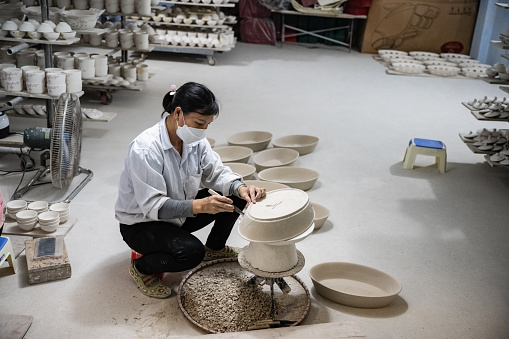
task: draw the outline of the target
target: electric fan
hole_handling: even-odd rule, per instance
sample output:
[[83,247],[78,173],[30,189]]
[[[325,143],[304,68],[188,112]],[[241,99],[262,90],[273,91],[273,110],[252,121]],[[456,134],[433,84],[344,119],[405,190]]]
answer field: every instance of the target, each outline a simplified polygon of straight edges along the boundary
[[52,184],[57,188],[61,189],[69,187],[75,176],[82,174],[87,175],[74,190],[65,198],[64,202],[70,202],[74,197],[92,178],[93,172],[79,166],[81,149],[82,123],[82,114],[78,97],[72,93],[63,93],[59,98],[57,104],[52,128],[45,128],[37,127],[27,128],[24,132],[24,144],[32,149],[45,150],[41,155],[41,166],[35,175],[26,186],[22,187],[13,194],[13,199],[18,199],[35,185],[40,178],[50,174]]

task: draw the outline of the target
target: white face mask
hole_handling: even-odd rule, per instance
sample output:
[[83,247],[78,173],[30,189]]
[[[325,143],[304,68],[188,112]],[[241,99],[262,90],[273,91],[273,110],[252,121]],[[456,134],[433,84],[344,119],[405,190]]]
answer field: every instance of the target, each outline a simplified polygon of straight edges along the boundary
[[186,144],[191,144],[205,138],[205,135],[206,129],[192,128],[186,125],[185,120],[183,115],[184,124],[183,128],[178,125],[178,119],[177,122],[177,128],[176,133],[179,138]]

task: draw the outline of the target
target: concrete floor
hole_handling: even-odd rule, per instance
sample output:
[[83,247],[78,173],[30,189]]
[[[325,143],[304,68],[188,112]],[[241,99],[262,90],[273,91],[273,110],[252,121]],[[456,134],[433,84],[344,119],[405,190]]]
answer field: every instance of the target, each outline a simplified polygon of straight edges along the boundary
[[[118,112],[117,118],[108,123],[86,122],[84,126],[81,166],[94,170],[94,178],[72,202],[71,211],[79,222],[65,238],[73,273],[70,279],[28,286],[24,253],[18,259],[22,270],[17,274],[0,278],[0,298],[3,312],[34,315],[34,320],[26,338],[162,338],[177,336],[198,336],[204,333],[187,321],[180,311],[175,296],[165,300],[152,299],[140,294],[128,272],[130,252],[120,236],[113,209],[117,194],[117,184],[127,146],[136,135],[159,121],[162,99],[172,83],[178,85],[191,80],[207,84],[221,101],[221,114],[206,134],[216,140],[216,146],[226,145],[226,137],[238,131],[263,130],[273,133],[274,138],[290,134],[307,134],[319,136],[320,142],[315,152],[301,157],[295,165],[315,169],[320,173],[319,181],[308,193],[311,200],[330,208],[331,215],[325,226],[297,245],[306,258],[306,265],[298,275],[306,284],[312,296],[311,308],[303,324],[354,321],[370,338],[509,338],[509,248],[508,169],[490,167],[480,155],[473,154],[458,137],[458,133],[484,128],[508,128],[507,123],[477,121],[460,102],[484,96],[504,96],[498,86],[475,80],[387,76],[384,68],[369,55],[328,48],[311,49],[290,44],[280,48],[239,43],[233,51],[217,55],[217,65],[211,68],[203,58],[151,53],[148,63],[156,75],[145,91],[138,93],[123,91],[115,93],[111,106],[100,106],[95,95],[82,97],[82,106]],[[313,287],[307,271],[314,265],[329,261],[345,261],[369,266],[386,272],[402,282],[403,290],[390,306],[379,309],[361,309],[339,305],[321,297]],[[402,161],[407,143],[413,137],[440,139],[447,145],[448,169],[447,174],[439,174],[431,157],[418,157],[415,170],[403,170]],[[19,174],[0,177],[4,197],[10,197],[20,178]],[[11,118],[12,129],[33,125],[35,120]],[[182,274],[169,274],[164,280],[176,290]],[[235,228],[229,244],[239,246],[247,245]],[[17,161],[13,155],[0,155],[0,162]],[[45,199],[48,195],[45,187],[36,198]],[[204,240],[208,231],[199,231],[198,236]]]

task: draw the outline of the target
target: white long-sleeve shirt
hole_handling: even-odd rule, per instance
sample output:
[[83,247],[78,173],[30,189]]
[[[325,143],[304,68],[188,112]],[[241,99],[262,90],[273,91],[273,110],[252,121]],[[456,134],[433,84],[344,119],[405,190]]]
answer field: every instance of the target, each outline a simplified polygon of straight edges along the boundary
[[168,199],[172,199],[176,201],[186,201],[188,207],[186,212],[174,219],[164,220],[180,225],[185,221],[185,217],[192,216],[192,201],[199,190],[200,182],[206,187],[220,192],[224,195],[230,195],[235,193],[242,180],[241,176],[231,171],[230,167],[224,166],[218,154],[213,151],[208,141],[204,139],[192,144],[183,144],[182,157],[170,142],[164,118],[157,124],[141,133],[129,146],[123,170],[120,177],[118,196],[115,206],[115,217],[122,224],[131,224],[154,220],[159,220],[158,212]]

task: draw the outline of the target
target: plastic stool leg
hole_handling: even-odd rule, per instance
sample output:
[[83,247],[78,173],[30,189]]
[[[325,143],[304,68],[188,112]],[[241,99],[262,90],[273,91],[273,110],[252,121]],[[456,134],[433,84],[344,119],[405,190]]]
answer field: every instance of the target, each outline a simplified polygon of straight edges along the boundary
[[405,155],[404,166],[405,169],[413,169],[417,154],[415,150],[415,147],[410,146],[408,147]]
[[436,157],[436,163],[438,167],[440,173],[446,173],[447,155],[445,151],[442,151],[440,155]]
[[9,239],[2,250],[2,254],[6,255],[6,259],[8,262],[10,266],[13,270],[15,274],[16,273],[18,269],[18,264],[15,258],[15,254],[12,247],[12,244],[9,238],[5,237],[5,238]]

